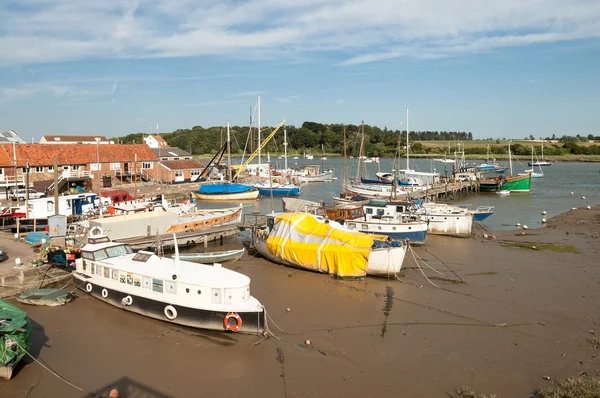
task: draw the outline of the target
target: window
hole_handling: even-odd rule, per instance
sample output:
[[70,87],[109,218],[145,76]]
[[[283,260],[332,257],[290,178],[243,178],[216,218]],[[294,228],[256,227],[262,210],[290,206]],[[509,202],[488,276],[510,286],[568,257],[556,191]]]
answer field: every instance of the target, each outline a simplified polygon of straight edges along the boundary
[[126,283],[126,279],[127,275],[125,272],[119,272],[119,282],[122,283]]
[[103,267],[98,265],[97,267],[96,265],[96,274],[98,275],[102,275],[102,273]]
[[162,293],[163,291],[163,280],[155,279],[153,279],[152,282],[152,289],[154,292],[158,292]]
[[131,249],[127,246],[123,245],[119,245],[121,246],[108,247],[105,249],[108,255],[108,257],[112,258],[113,257],[117,257],[121,255],[131,253]]
[[182,177],[183,175],[183,171],[180,170],[176,170],[175,172],[175,176],[178,177]]
[[80,169],[80,165],[73,165],[72,168],[72,170],[78,170]]
[[112,278],[113,280],[117,280],[119,279],[118,275],[119,275],[118,271],[113,269],[112,272]]
[[90,163],[90,171],[98,171],[100,168],[100,164],[98,163]]
[[43,173],[44,171],[44,167],[42,166],[36,166],[35,168],[35,172],[38,173]]
[[110,268],[104,267],[104,271],[103,274],[104,278],[110,279],[108,278],[110,278],[111,270]]
[[134,275],[133,278],[133,285],[136,287],[141,287],[141,276],[139,275]]
[[48,172],[54,172],[54,166],[48,166]]
[[371,208],[367,208],[366,210],[366,214],[373,214],[373,209]]
[[142,169],[152,169],[153,167],[153,163],[151,162],[142,162]]
[[136,253],[132,259],[134,261],[145,262],[154,254],[147,252],[143,252],[139,251],[141,252]]
[[120,170],[121,166],[120,168],[120,163],[110,163],[110,170]]
[[198,169],[194,169],[191,171],[191,175],[193,176],[197,176],[200,175],[200,170]]
[[133,274],[131,273],[127,273],[127,284],[133,285]]
[[94,260],[102,260],[107,258],[108,257],[105,251],[106,250],[99,250],[94,252]]
[[150,277],[143,276],[142,279],[142,287],[148,289],[150,289],[152,284],[151,285],[151,281],[152,281]]
[[93,254],[90,252],[83,251],[82,254],[82,256],[84,259],[93,260],[94,258]]
[[54,209],[54,202],[52,201],[47,201],[47,212],[52,212]]
[[21,167],[22,173],[27,173],[27,168],[26,167],[22,167],[22,169]]
[[167,293],[176,294],[177,292],[177,287],[176,282],[168,281],[166,281],[165,284],[165,290]]
[[177,157],[174,157],[173,160],[178,160],[181,158]]
[[377,215],[379,216],[383,216],[384,214],[384,209],[377,209]]

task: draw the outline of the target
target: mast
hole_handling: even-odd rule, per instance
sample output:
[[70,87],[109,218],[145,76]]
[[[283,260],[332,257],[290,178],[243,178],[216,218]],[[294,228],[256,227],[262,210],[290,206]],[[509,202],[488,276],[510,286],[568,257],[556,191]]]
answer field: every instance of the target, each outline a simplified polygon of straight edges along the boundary
[[541,142],[541,160],[544,161],[544,153],[543,155],[544,143],[542,139]]
[[346,128],[344,124],[343,131],[343,135],[344,155],[344,167],[343,186],[343,191],[345,194],[346,190],[347,171],[346,168]]
[[324,144],[322,144],[322,155],[321,160],[322,158],[322,163],[321,170],[324,171]]
[[230,130],[230,123],[231,122],[227,121],[227,150],[228,156],[227,171],[227,175],[226,173],[227,180],[231,182],[231,171],[232,167],[231,160],[231,151]]
[[510,171],[510,175],[512,178],[513,174],[512,163],[510,144],[510,142],[509,140],[508,149],[509,163]]
[[405,106],[406,110],[406,116],[407,136],[407,143],[406,141],[407,152],[406,167],[407,171],[410,170],[409,165],[409,122],[408,111],[409,105],[407,105]]
[[287,139],[287,133],[285,128],[284,131],[284,169],[287,173],[288,166],[287,159],[287,144],[288,146]]
[[261,116],[260,109],[260,95],[258,95],[257,111],[258,115],[257,125],[258,137],[258,156],[259,170],[260,168],[262,163],[261,162],[261,133],[260,128],[261,130],[261,125],[260,114]]
[[362,176],[362,169],[363,155],[364,135],[364,119],[362,122],[362,132],[360,149],[359,154],[359,159],[357,173],[357,179],[360,179]]

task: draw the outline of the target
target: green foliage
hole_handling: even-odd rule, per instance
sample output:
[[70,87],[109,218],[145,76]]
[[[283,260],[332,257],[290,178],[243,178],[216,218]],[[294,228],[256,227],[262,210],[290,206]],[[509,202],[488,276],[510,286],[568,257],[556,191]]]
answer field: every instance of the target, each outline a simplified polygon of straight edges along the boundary
[[590,378],[582,378],[568,379],[561,381],[556,385],[554,387],[541,390],[534,394],[535,398],[600,398],[600,377],[592,377]]

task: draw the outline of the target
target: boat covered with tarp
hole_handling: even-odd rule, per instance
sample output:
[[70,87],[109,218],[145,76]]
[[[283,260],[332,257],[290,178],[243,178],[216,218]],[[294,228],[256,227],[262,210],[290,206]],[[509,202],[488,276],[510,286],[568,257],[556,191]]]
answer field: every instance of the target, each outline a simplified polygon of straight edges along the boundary
[[4,301],[0,300],[0,377],[9,380],[12,376],[13,370],[29,349],[31,345],[31,336],[32,328],[26,313],[18,308]]
[[408,246],[404,241],[390,242],[387,236],[351,231],[339,223],[306,212],[268,214],[266,228],[254,230],[253,239],[254,248],[264,257],[276,263],[323,273],[343,278],[359,278],[367,275],[380,276],[396,275],[400,271]]
[[68,290],[47,288],[48,289],[29,289],[19,294],[16,298],[19,302],[32,305],[45,306],[54,306],[63,305],[72,300],[73,296],[73,292]]

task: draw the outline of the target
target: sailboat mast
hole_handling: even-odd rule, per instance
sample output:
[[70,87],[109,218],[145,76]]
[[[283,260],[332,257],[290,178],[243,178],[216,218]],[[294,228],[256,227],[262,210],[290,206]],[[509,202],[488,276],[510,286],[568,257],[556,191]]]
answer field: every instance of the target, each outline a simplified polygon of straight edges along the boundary
[[510,174],[511,178],[513,175],[512,160],[511,155],[511,151],[510,147],[511,145],[509,140],[508,148],[509,162]]
[[228,156],[227,169],[227,181],[231,181],[232,176],[231,175],[232,166],[231,161],[231,150],[230,129],[230,123],[231,122],[227,121],[227,152]]
[[287,157],[287,133],[285,128],[284,130],[284,170],[288,171],[287,170],[288,168]]
[[406,149],[407,147],[406,162],[406,168],[407,170],[411,169],[409,167],[409,120],[408,111],[409,105],[406,105],[406,116],[407,136]]
[[541,160],[544,161],[544,155],[543,151],[544,147],[544,143],[542,139],[541,141]]
[[346,166],[346,128],[344,124],[343,130],[343,134],[344,154],[344,167],[343,186],[343,190],[345,194],[346,188],[347,173]]
[[357,179],[360,179],[362,176],[362,171],[363,155],[364,135],[364,119],[362,122],[362,129],[361,142],[359,155],[359,159],[357,173]]
[[262,164],[261,159],[261,122],[260,117],[261,113],[260,108],[260,95],[258,95],[257,109],[258,117],[257,122],[258,142],[258,158],[259,168],[261,167],[260,165]]

